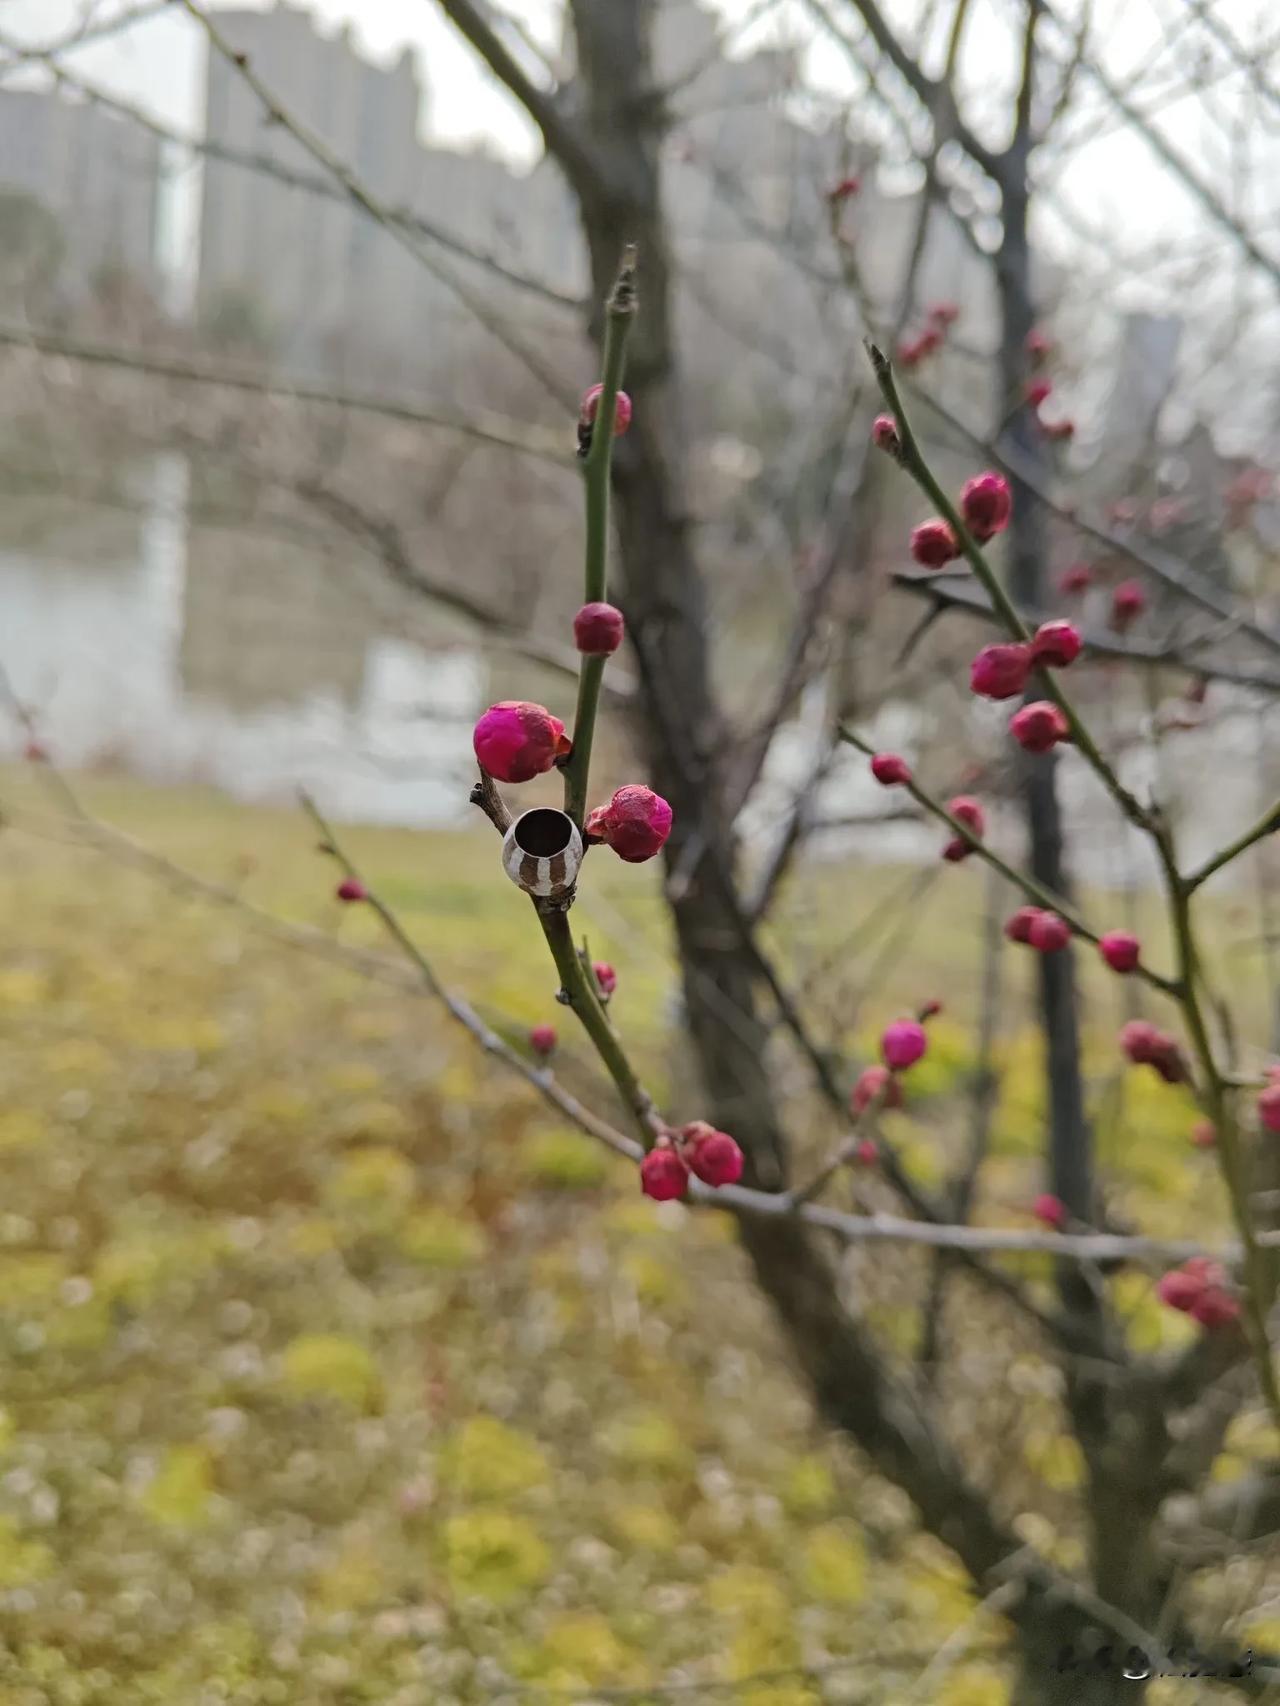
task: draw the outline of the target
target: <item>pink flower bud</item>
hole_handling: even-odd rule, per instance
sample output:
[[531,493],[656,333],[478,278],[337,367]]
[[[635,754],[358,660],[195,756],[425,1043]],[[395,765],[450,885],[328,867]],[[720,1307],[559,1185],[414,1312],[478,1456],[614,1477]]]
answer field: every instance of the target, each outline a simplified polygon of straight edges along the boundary
[[655,1200],[661,1201],[677,1199],[684,1195],[688,1187],[689,1171],[684,1161],[669,1144],[661,1143],[645,1156],[640,1166],[641,1187],[644,1194]]
[[850,1097],[850,1110],[854,1117],[860,1116],[873,1101],[883,1108],[901,1108],[903,1101],[902,1083],[883,1065],[872,1065],[863,1070],[855,1084]]
[[1123,630],[1145,610],[1147,602],[1146,592],[1139,581],[1131,579],[1119,584],[1114,590],[1112,596],[1111,621],[1113,628]]
[[529,1044],[535,1053],[543,1057],[548,1057],[554,1052],[558,1041],[557,1033],[554,1027],[549,1024],[540,1024],[531,1028],[528,1037]]
[[1016,697],[1022,692],[1032,665],[1032,651],[1027,645],[1016,643],[999,643],[984,646],[971,662],[970,683],[972,693],[995,700],[1004,700]]
[[1167,1271],[1160,1279],[1156,1288],[1157,1294],[1166,1305],[1182,1313],[1188,1313],[1205,1289],[1204,1280],[1200,1275],[1188,1271],[1188,1266]]
[[1261,1091],[1257,1099],[1257,1107],[1260,1120],[1263,1126],[1271,1132],[1280,1132],[1280,1082],[1274,1081]]
[[1046,667],[1063,668],[1069,666],[1080,654],[1083,642],[1078,629],[1070,621],[1058,619],[1041,624],[1031,642],[1031,653],[1036,663]]
[[605,842],[624,862],[639,863],[650,859],[660,851],[667,840],[672,826],[673,814],[669,803],[643,784],[629,784],[618,789],[608,804],[589,813],[584,827],[588,842]]
[[953,530],[945,521],[934,519],[918,525],[911,534],[910,548],[913,559],[925,568],[940,569],[960,555],[960,548]]
[[914,1020],[900,1020],[888,1025],[882,1035],[881,1042],[883,1058],[890,1070],[896,1072],[906,1070],[923,1056],[927,1048],[927,1035],[923,1026]]
[[943,327],[949,326],[957,321],[960,315],[960,307],[955,301],[944,300],[931,305],[927,311],[929,319],[936,324]]
[[1211,1148],[1216,1146],[1217,1140],[1217,1132],[1213,1122],[1207,1119],[1202,1119],[1195,1124],[1190,1135],[1190,1140],[1193,1145],[1199,1148]]
[[895,420],[891,415],[881,414],[875,418],[872,427],[872,440],[875,446],[896,457],[902,449]]
[[714,1187],[736,1183],[741,1177],[744,1161],[741,1149],[732,1137],[711,1127],[707,1122],[697,1121],[681,1129],[684,1146],[683,1155],[690,1170],[705,1183]]
[[1206,1286],[1191,1304],[1189,1313],[1197,1323],[1208,1330],[1224,1327],[1238,1321],[1241,1311],[1239,1300],[1229,1292],[1216,1286]]
[[1035,365],[1044,360],[1053,351],[1053,341],[1044,330],[1038,327],[1032,329],[1027,335],[1024,346],[1027,355]]
[[1069,944],[1071,936],[1070,926],[1056,913],[1041,910],[1028,926],[1028,944],[1039,952],[1046,954],[1061,951]]
[[1031,928],[1034,922],[1043,915],[1041,908],[1027,905],[1017,909],[1004,924],[1004,934],[1009,941],[1029,946],[1031,939]]
[[969,479],[962,490],[960,508],[965,525],[978,541],[986,542],[1008,526],[1013,502],[1007,480],[999,474],[988,471]]
[[1058,581],[1059,591],[1068,596],[1078,596],[1089,588],[1093,580],[1093,570],[1090,564],[1083,562],[1076,562],[1069,565],[1062,573]]
[[1059,1231],[1067,1223],[1068,1211],[1065,1204],[1057,1196],[1050,1193],[1043,1193],[1036,1197],[1033,1206],[1033,1213],[1036,1219],[1049,1228]]
[[365,887],[357,878],[347,877],[338,884],[335,892],[338,899],[347,903],[359,902],[367,899],[367,891]]
[[1140,943],[1136,936],[1126,931],[1121,930],[1107,933],[1099,940],[1099,951],[1106,964],[1114,971],[1121,974],[1131,973],[1138,967],[1140,955]]
[[949,816],[971,831],[975,838],[980,839],[984,836],[986,827],[985,811],[980,801],[970,795],[959,795],[947,802],[946,809]]
[[571,751],[572,744],[565,735],[563,723],[540,705],[522,701],[504,701],[490,707],[477,722],[473,736],[474,751],[480,765],[492,778],[509,783],[522,783],[550,770],[558,759]]
[[1145,1020],[1135,1020],[1127,1023],[1120,1032],[1121,1049],[1133,1063],[1150,1065],[1168,1083],[1184,1082],[1188,1073],[1176,1039]]
[[1066,717],[1058,706],[1048,701],[1035,701],[1020,708],[1010,720],[1009,728],[1014,737],[1025,750],[1038,754],[1046,753],[1058,742],[1068,739],[1070,732]]
[[616,990],[618,979],[615,968],[608,962],[595,961],[592,968],[600,995],[607,1001]]
[[885,786],[890,786],[911,783],[912,773],[908,765],[899,755],[891,753],[878,753],[872,757],[870,766],[873,775],[878,782]]
[[869,1167],[877,1164],[880,1158],[878,1144],[872,1139],[866,1138],[859,1141],[854,1152],[855,1158],[860,1165]]
[[[592,425],[595,421],[603,391],[603,384],[597,382],[583,394],[580,411],[580,420],[585,425]],[[628,430],[632,416],[632,401],[625,391],[617,391],[614,421],[614,436],[620,436]]]
[[1052,382],[1046,378],[1040,378],[1029,381],[1026,386],[1024,394],[1026,403],[1034,408],[1038,408],[1050,395],[1053,389]]
[[580,653],[593,656],[608,656],[615,652],[621,644],[624,632],[624,620],[621,612],[606,602],[592,602],[581,607],[573,619],[573,630],[576,647]]
[[955,863],[961,862],[969,857],[973,850],[972,844],[959,837],[953,837],[944,844],[940,854],[944,861]]

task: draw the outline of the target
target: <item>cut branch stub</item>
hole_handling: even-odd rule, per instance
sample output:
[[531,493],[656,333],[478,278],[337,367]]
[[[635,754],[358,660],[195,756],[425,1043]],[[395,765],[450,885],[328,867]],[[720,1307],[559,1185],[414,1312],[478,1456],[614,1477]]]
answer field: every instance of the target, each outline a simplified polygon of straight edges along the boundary
[[507,874],[518,887],[537,899],[559,900],[571,895],[581,863],[584,849],[580,833],[570,817],[559,809],[542,807],[525,812],[508,828],[503,841],[503,865]]

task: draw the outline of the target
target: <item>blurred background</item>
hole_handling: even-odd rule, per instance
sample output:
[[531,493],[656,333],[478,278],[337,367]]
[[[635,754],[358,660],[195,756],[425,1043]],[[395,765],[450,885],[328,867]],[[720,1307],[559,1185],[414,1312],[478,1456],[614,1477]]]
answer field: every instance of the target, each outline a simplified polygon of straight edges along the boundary
[[[946,1003],[907,1110],[884,1118],[910,1176],[957,1220],[1028,1229],[1047,1147],[1046,1016],[1001,922],[1014,903],[1000,879],[940,863],[937,827],[875,785],[836,728],[927,759],[939,792],[982,791],[1001,847],[1022,859],[1024,777],[1005,752],[1003,712],[968,695],[967,664],[987,632],[952,574],[923,596],[906,537],[928,509],[897,468],[864,450],[877,400],[861,339],[896,349],[908,407],[944,485],[1004,464],[1039,517],[1026,607],[1078,618],[1097,642],[1075,696],[1131,786],[1156,792],[1194,864],[1276,799],[1279,666],[1280,19],[1253,0],[883,0],[593,0],[597,19],[640,19],[647,82],[609,113],[610,81],[560,4],[352,0],[230,8],[166,0],[6,0],[0,8],[0,911],[0,1156],[0,1701],[28,1703],[639,1701],[1032,1703],[1069,1699],[1016,1663],[1016,1632],[896,1479],[819,1406],[728,1219],[642,1201],[631,1169],[570,1126],[422,993],[364,910],[344,910],[296,791],[307,789],[447,984],[528,1064],[528,1026],[559,1025],[558,1077],[590,1106],[621,1119],[469,796],[474,718],[496,699],[530,698],[571,719],[583,535],[575,399],[597,375],[598,267],[556,122],[625,131],[659,187],[671,328],[659,375],[641,374],[693,551],[726,767],[724,821],[739,907],[765,944],[750,963],[775,1098],[799,1156],[819,1160],[840,1124],[813,1090],[814,1062],[844,1096],[888,1018],[930,996]],[[1098,1595],[1098,1480],[1063,1371],[1024,1318],[922,1251],[874,1246],[833,1257],[836,1291],[1022,1542]],[[1092,1224],[1213,1241],[1226,1204],[1187,1089],[1125,1077],[1112,1038],[1145,996],[1081,967],[1081,1063],[1095,1169]],[[661,1106],[697,1116],[707,1080],[680,904],[699,850],[657,867],[595,869],[573,921],[620,975],[613,1011]],[[1233,1651],[1280,1649],[1280,1574],[1261,1519],[1208,1544],[1206,1509],[1169,1505],[1270,1471],[1280,1439],[1241,1386],[1191,1472],[1156,1488],[1136,1523],[1169,1543],[1159,1598]],[[1275,851],[1265,842],[1208,891],[1213,969],[1235,1004],[1238,1057],[1255,1070],[1280,1044]],[[1070,872],[1098,917],[1164,947],[1152,856],[1072,756],[1055,778]],[[592,793],[652,775],[651,667],[627,648],[610,667]],[[1137,1268],[1098,1280],[1126,1354],[1168,1362],[1196,1338]],[[1043,352],[1010,314],[1009,135],[1030,217],[1022,284]],[[1214,1685],[1168,1679],[1114,1698],[1204,1699]],[[1146,608],[1123,632],[1110,616],[1115,588],[1136,579]],[[1047,1297],[1052,1264],[1030,1253],[1004,1269]],[[852,1186],[855,1207],[902,1208],[880,1180]],[[793,1024],[774,971],[806,1009]]]

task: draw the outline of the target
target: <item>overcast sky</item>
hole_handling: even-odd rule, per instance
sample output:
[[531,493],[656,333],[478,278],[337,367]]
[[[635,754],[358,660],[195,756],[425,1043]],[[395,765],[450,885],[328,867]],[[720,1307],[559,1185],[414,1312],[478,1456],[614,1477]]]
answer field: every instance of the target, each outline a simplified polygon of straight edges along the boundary
[[[530,127],[448,24],[434,0],[310,0],[310,9],[331,29],[348,22],[358,43],[370,56],[391,59],[407,44],[415,49],[425,93],[426,128],[435,138],[459,145],[487,144],[520,161],[532,159],[537,143]],[[1169,184],[1168,175],[1138,137],[1099,125],[1076,153],[1060,187],[1067,201],[1091,227],[1134,245],[1158,238],[1194,238],[1199,212]],[[174,7],[174,14],[147,21],[118,37],[82,50],[72,63],[102,85],[145,104],[172,122],[193,127],[199,114],[204,48],[199,30]],[[1122,84],[1153,61],[1162,18],[1186,17],[1201,0],[1094,0],[1095,42],[1111,74]],[[1012,57],[1022,0],[975,0],[970,16],[965,67],[972,87],[989,90],[999,102],[1016,67]],[[1280,252],[1280,212],[1273,186],[1280,177],[1280,106],[1280,100],[1247,129],[1255,160],[1252,221],[1272,252]],[[1163,108],[1159,122],[1197,168],[1229,194],[1228,168],[1218,124],[1209,124],[1197,102],[1188,100]],[[759,0],[710,0],[737,33],[735,51],[791,32],[813,39],[813,19],[800,0],[776,0],[764,21],[742,30],[742,23],[761,11]],[[53,38],[77,16],[84,0],[0,0],[0,28],[9,36],[35,40]],[[1207,0],[1216,15],[1246,44],[1280,34],[1276,0]],[[808,78],[835,91],[849,87],[844,60],[828,42],[819,42],[806,53]],[[557,0],[505,0],[544,39],[549,39],[560,9]],[[881,0],[890,19],[900,23],[915,17],[922,0]],[[94,17],[108,17],[133,0],[95,0]],[[1058,0],[1057,13],[1070,16],[1074,0]],[[1141,296],[1144,281],[1138,276],[1127,287]],[[1041,29],[1056,46],[1052,24]]]

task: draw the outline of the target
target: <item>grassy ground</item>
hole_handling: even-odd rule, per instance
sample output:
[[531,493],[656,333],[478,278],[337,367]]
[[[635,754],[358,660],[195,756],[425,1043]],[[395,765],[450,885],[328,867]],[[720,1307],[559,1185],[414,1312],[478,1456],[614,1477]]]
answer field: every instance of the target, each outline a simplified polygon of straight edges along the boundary
[[[632,1172],[556,1122],[520,1082],[499,1076],[435,1005],[263,938],[243,912],[175,896],[152,878],[30,832],[39,803],[28,779],[7,776],[2,795],[19,825],[0,836],[0,1158],[0,1706],[375,1702],[411,1706],[585,1698],[685,1675],[707,1684],[677,1698],[779,1706],[903,1699],[925,1656],[963,1625],[979,1650],[1001,1632],[975,1609],[948,1554],[915,1535],[905,1503],[817,1431],[722,1220],[642,1201]],[[896,1134],[921,1177],[937,1177],[964,1125],[947,1112],[972,1065],[977,878],[915,907],[916,946],[887,955],[880,984],[865,989],[866,953],[834,954],[911,876],[858,870],[809,883],[792,907],[791,971],[814,985],[833,1045],[858,1049],[905,1000],[940,992],[962,1016],[943,1024]],[[445,974],[513,1029],[560,1014],[522,899],[499,873],[493,836],[351,831],[348,842]],[[1070,1564],[1080,1557],[1072,1494],[1079,1472],[1042,1364],[960,1288],[948,1327],[976,1342],[956,1359],[947,1411],[1027,1533]],[[301,817],[97,779],[86,796],[102,816],[279,914],[372,946],[376,920],[331,900],[333,877]],[[1221,1210],[1207,1166],[1184,1147],[1192,1112],[1179,1093],[1120,1080],[1101,1037],[1092,1066],[1117,1201],[1149,1227],[1214,1227]],[[649,874],[605,861],[576,919],[623,974],[616,1014],[656,1088],[690,1118],[688,1066],[667,1039],[671,983],[664,924]],[[1034,1038],[1012,1032],[983,1218],[1024,1222],[1040,1135]],[[905,1356],[918,1330],[923,1269],[915,1256],[881,1254],[863,1276],[868,1311]],[[951,1662],[923,1696],[938,1706],[997,1706],[1007,1696],[997,1660]],[[1169,1342],[1185,1327],[1129,1276],[1130,1326],[1139,1343]],[[607,1107],[607,1096],[576,1040],[566,1049],[565,1077]],[[1021,1377],[991,1382],[994,1343]],[[804,1080],[783,1063],[800,1114]],[[710,1685],[753,1677],[726,1697]]]

